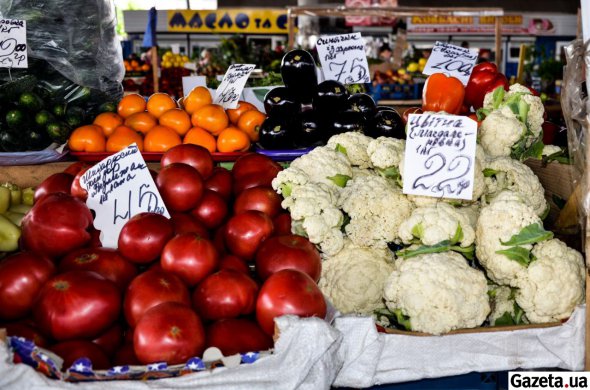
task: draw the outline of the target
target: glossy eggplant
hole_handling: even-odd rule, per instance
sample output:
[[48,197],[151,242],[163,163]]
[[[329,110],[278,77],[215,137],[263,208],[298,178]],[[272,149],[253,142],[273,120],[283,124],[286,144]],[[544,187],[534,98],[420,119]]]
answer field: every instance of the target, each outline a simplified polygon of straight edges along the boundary
[[325,144],[330,136],[326,122],[321,119],[321,115],[317,112],[313,110],[306,110],[299,115],[294,136],[294,142],[297,147],[307,147],[321,145]]
[[266,95],[264,99],[264,105],[267,116],[295,116],[301,111],[301,103],[297,100],[293,91],[285,87],[277,87],[270,90]]
[[343,111],[346,107],[346,105],[349,94],[345,86],[340,82],[333,80],[325,80],[318,85],[317,95],[313,98],[313,108],[321,114],[329,114]]
[[344,111],[337,115],[331,122],[331,129],[330,133],[333,135],[348,132],[359,132],[365,134],[367,130],[367,124],[365,118],[361,112],[353,111]]
[[376,106],[375,102],[371,96],[367,94],[363,93],[358,93],[350,96],[348,99],[346,107],[347,111],[354,111],[362,113],[366,120],[369,120],[373,117],[376,110]]
[[311,54],[304,50],[297,49],[286,53],[282,60],[281,67],[281,75],[285,86],[294,93],[296,98],[302,103],[308,103],[312,102],[313,98],[316,94],[318,83],[317,84],[316,64]]
[[376,138],[381,136],[402,139],[406,139],[405,126],[403,120],[397,111],[393,110],[381,110],[376,113],[370,123],[367,130],[367,135]]
[[375,113],[382,111],[396,111],[393,107],[389,106],[377,106],[375,111],[377,112]]
[[268,117],[262,124],[259,131],[259,139],[258,143],[262,148],[267,149],[275,150],[290,149],[294,149],[294,141],[293,141],[295,133],[294,123],[295,121],[291,118],[278,117]]

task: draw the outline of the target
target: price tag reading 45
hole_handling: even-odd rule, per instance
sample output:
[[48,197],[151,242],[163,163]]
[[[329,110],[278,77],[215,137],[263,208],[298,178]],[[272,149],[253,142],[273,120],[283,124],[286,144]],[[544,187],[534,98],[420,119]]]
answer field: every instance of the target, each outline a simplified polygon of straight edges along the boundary
[[26,21],[22,20],[4,19],[0,19],[0,67],[7,68],[28,68],[27,46],[26,31]]
[[477,123],[469,118],[461,116],[432,114],[410,114],[408,119],[404,169],[403,176],[403,193],[408,194],[444,198],[472,200],[473,191],[477,128]]
[[80,184],[88,193],[87,204],[89,208],[95,211],[94,227],[101,232],[100,241],[104,247],[117,248],[119,234],[125,223],[134,216],[142,212],[153,212],[171,218],[167,210],[143,158],[136,144],[133,144],[117,153],[102,160],[84,173],[80,179]]
[[216,91],[214,102],[215,104],[219,104],[226,109],[233,109],[237,108],[238,102],[244,87],[250,74],[254,69],[256,65],[248,64],[232,64],[228,69]]
[[426,64],[425,68],[422,73],[429,75],[436,73],[443,73],[457,78],[465,85],[467,85],[473,68],[478,58],[478,51],[457,46],[437,41]]
[[335,80],[345,84],[370,83],[370,73],[365,51],[365,42],[360,33],[349,34],[330,36],[322,36],[317,40],[316,45],[324,76],[326,80]]

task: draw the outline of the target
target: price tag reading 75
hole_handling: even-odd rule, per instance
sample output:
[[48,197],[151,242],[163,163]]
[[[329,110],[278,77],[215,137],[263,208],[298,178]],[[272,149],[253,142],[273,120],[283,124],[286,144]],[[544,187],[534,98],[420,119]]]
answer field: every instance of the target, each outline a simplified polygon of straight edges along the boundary
[[365,43],[360,33],[333,36],[322,36],[317,40],[316,45],[325,79],[330,80],[335,80],[345,84],[370,83],[370,74],[367,60],[365,52]]

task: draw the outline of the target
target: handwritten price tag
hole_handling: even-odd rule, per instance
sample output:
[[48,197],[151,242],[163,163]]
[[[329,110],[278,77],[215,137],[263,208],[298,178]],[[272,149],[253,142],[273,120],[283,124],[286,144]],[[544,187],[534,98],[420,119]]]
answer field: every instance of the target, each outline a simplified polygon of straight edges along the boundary
[[478,58],[478,51],[473,49],[469,49],[437,41],[430,55],[422,73],[429,75],[436,73],[443,73],[457,78],[465,85],[467,85],[473,68]]
[[426,114],[409,114],[403,178],[403,193],[408,194],[435,197],[471,200],[473,192],[474,171],[476,147],[477,123],[467,117],[450,115]]
[[226,109],[236,109],[243,89],[250,74],[254,69],[256,65],[248,64],[232,64],[228,69],[221,82],[216,92],[214,103],[222,105]]
[[365,42],[360,33],[349,34],[330,36],[322,36],[316,41],[316,46],[324,75],[326,80],[335,80],[345,84],[370,83],[370,73],[365,51]]
[[22,20],[4,19],[0,19],[0,67],[9,68],[28,68],[27,44],[26,33],[26,21]]
[[119,234],[124,224],[135,215],[144,212],[155,212],[171,218],[159,193],[144,160],[135,143],[128,147],[117,153],[104,159],[88,170],[80,179],[81,186],[88,191],[88,198],[86,202],[89,208],[95,211],[96,215],[94,222],[95,228],[101,231],[100,240],[104,247],[117,248]]

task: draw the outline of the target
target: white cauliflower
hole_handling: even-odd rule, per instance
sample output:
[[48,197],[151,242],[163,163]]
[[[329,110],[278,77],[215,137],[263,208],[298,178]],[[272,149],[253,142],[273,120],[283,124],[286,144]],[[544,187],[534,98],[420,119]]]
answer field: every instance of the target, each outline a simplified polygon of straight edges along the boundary
[[374,139],[358,132],[347,132],[345,133],[337,134],[331,137],[327,142],[327,146],[343,153],[347,156],[351,164],[360,168],[371,168],[372,164],[367,153],[368,144]]
[[516,294],[516,302],[525,312],[528,319],[533,323],[538,323],[558,321],[568,318],[576,307],[584,301],[585,266],[582,255],[559,240],[553,239],[536,244],[531,253],[537,259],[532,261],[526,269],[522,270],[521,275],[518,279],[518,290]]
[[396,179],[401,179],[403,172],[403,166],[405,151],[405,140],[388,137],[378,137],[370,142],[367,148],[367,153],[373,166],[378,172],[384,176]]
[[310,182],[327,184],[338,189],[344,187],[346,181],[352,177],[352,166],[346,155],[331,148],[327,147],[318,147],[291,162],[290,167],[304,172],[309,178]]
[[491,326],[510,325],[524,323],[529,323],[523,311],[516,303],[515,300],[516,289],[505,286],[490,285],[488,293],[490,296],[491,311],[488,317],[488,320]]
[[471,225],[467,212],[461,208],[457,208],[445,203],[439,203],[432,206],[423,207],[414,209],[410,217],[401,223],[398,234],[403,243],[407,245],[412,243],[417,239],[424,245],[432,246],[443,241],[450,241],[456,238],[457,231],[461,231],[461,237],[457,243],[462,247],[467,247],[473,244],[475,239],[474,225]]
[[505,109],[492,111],[481,123],[479,130],[479,140],[486,154],[492,157],[510,156],[513,147],[526,133],[526,126],[518,120],[518,118],[507,108],[503,108]]
[[374,311],[385,307],[382,297],[384,283],[393,270],[393,265],[391,253],[387,249],[381,250],[348,245],[334,256],[327,257],[322,264],[322,274],[318,285],[322,291],[330,300],[339,311],[345,314],[352,313],[364,315],[371,315]]
[[492,199],[498,194],[506,189],[520,194],[527,204],[532,207],[538,216],[544,215],[547,211],[548,205],[544,195],[544,190],[538,178],[528,166],[517,160],[512,159],[508,157],[501,157],[494,159],[488,160],[485,169],[485,181],[487,189],[486,200]]
[[396,241],[399,226],[410,214],[413,208],[412,204],[401,191],[389,180],[379,176],[368,176],[351,179],[340,193],[339,206],[350,217],[350,221],[345,227],[345,232],[354,244],[361,246],[381,248],[386,248],[388,242]]
[[563,152],[563,150],[560,146],[554,145],[544,145],[543,151],[542,152],[542,156],[549,156],[554,154]]
[[485,320],[490,310],[487,292],[487,280],[482,272],[470,267],[462,256],[453,252],[437,253],[420,255],[409,259],[396,261],[394,270],[386,281],[384,289],[384,299],[389,310],[393,312],[400,310],[402,314],[409,317],[411,329],[438,335],[455,329],[476,327],[481,325]]
[[273,179],[271,184],[273,188],[276,192],[284,197],[290,196],[291,191],[294,186],[303,186],[307,184],[310,180],[309,176],[306,173],[299,169],[290,167],[279,172],[275,178]]
[[540,97],[533,95],[531,91],[525,86],[519,84],[515,84],[510,86],[509,90],[504,97],[504,101],[509,101],[519,95],[529,106],[527,117],[527,124],[530,131],[537,136],[540,134],[544,120],[544,106]]
[[[519,234],[522,229],[532,224],[542,225],[541,221],[532,208],[528,206],[519,194],[507,190],[497,195],[488,206],[482,208],[477,222],[476,233],[476,256],[480,263],[485,269],[489,278],[499,284],[504,285],[516,286],[516,279],[520,272],[525,269],[525,265],[510,259],[505,255],[496,252],[509,249],[509,246],[502,245],[501,241],[507,242],[515,235]],[[526,250],[531,250],[532,244],[520,245]]]

